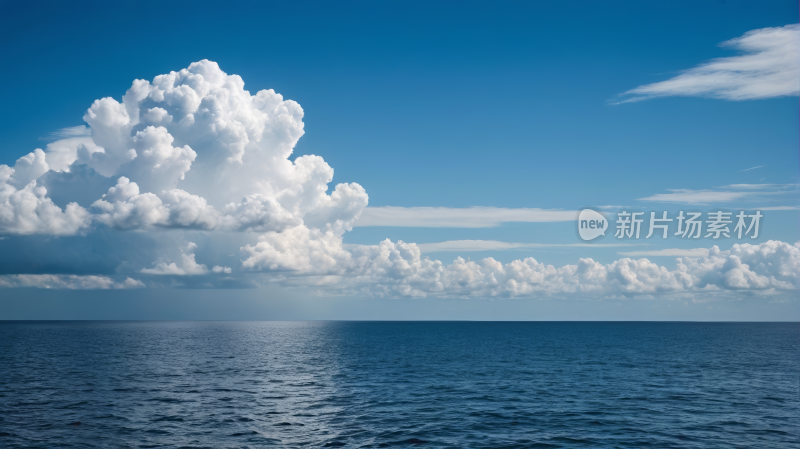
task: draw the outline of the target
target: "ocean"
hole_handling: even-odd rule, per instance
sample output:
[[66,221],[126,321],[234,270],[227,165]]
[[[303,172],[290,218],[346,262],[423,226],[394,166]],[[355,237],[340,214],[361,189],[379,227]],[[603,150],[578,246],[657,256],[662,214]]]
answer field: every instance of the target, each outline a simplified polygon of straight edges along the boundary
[[110,448],[195,448],[326,447],[361,448],[400,447],[435,448],[721,448],[800,448],[800,323],[526,322],[5,322],[0,322],[0,448]]

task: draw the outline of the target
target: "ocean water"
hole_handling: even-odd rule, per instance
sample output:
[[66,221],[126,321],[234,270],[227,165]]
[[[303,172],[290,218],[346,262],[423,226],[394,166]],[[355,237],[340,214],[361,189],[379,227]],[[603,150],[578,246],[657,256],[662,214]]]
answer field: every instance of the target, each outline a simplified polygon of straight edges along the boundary
[[560,447],[659,448],[800,448],[800,324],[788,323],[307,322],[0,322],[0,448],[133,447],[145,448],[348,447],[555,448]]

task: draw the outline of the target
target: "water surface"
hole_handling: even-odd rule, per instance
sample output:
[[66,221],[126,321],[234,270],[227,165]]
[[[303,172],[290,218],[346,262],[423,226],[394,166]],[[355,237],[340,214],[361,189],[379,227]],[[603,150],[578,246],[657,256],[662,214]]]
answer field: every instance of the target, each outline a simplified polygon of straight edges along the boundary
[[182,447],[191,448],[296,447],[442,447],[499,448],[614,447],[705,448],[729,447],[800,448],[800,326],[796,323],[551,323],[433,322],[0,322],[0,447]]

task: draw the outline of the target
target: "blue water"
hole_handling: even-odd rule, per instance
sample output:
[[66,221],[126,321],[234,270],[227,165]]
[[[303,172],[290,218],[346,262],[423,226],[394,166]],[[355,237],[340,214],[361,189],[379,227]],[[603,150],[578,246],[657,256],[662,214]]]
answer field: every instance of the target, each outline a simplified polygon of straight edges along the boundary
[[800,448],[800,324],[762,323],[562,323],[377,322],[0,322],[0,447],[192,447],[432,447],[509,448],[601,447],[715,448],[722,447]]

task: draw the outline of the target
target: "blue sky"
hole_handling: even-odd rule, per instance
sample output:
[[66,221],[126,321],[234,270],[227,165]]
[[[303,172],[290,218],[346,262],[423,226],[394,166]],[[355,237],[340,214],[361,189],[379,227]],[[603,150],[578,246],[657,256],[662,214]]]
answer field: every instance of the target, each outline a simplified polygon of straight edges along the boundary
[[[269,88],[302,105],[304,129],[289,160],[317,154],[336,172],[328,193],[339,183],[359,183],[369,196],[369,207],[526,208],[577,210],[585,206],[618,205],[642,211],[783,208],[766,212],[759,244],[772,240],[793,244],[798,241],[798,111],[796,94],[738,101],[706,95],[672,95],[616,105],[628,90],[672,79],[710,60],[741,55],[743,51],[718,45],[751,31],[796,23],[797,2],[724,2],[504,3],[473,2],[293,3],[235,3],[223,9],[209,3],[52,4],[3,6],[0,46],[6,63],[0,79],[8,87],[0,117],[0,163],[13,167],[17,159],[54,140],[52,132],[85,124],[82,118],[94,100],[110,96],[119,102],[133,79],[151,79],[208,58],[226,73],[240,75],[251,94]],[[491,299],[487,291],[443,295],[429,291],[425,299],[404,299],[397,289],[387,297],[352,286],[323,297],[297,279],[349,275],[317,268],[294,278],[267,265],[243,271],[241,247],[257,244],[259,231],[217,236],[196,228],[122,230],[106,223],[92,222],[91,229],[57,237],[40,232],[8,232],[1,242],[3,275],[106,276],[118,283],[132,276],[147,288],[120,291],[40,289],[30,284],[2,290],[0,318],[211,318],[221,316],[212,295],[234,302],[222,316],[292,319],[348,318],[481,319],[488,303],[498,310],[492,319],[779,319],[800,317],[793,290],[768,286],[721,299],[693,291],[665,301],[608,291],[597,302],[581,301],[581,294],[534,294]],[[385,239],[426,244],[456,240],[478,240],[525,244],[566,245],[579,243],[573,223],[507,222],[490,227],[360,226],[356,218],[353,229],[341,235],[344,246],[375,245]],[[422,254],[447,265],[458,256],[475,260],[491,257],[504,264],[530,257],[555,268],[577,263],[581,257],[612,265],[625,251],[721,247],[728,251],[736,240],[686,242],[673,237],[664,241],[635,241],[642,247],[522,246],[511,249],[436,251]],[[199,264],[232,268],[235,280],[207,282],[200,276],[147,276],[144,270],[178,261],[191,241]],[[734,201],[694,203],[641,200],[675,190],[741,192],[737,184],[759,185]],[[169,312],[144,306],[155,297],[178,298]],[[651,263],[676,270],[675,256],[648,256]],[[196,295],[210,298],[191,312],[183,301]],[[102,304],[109,295],[130,302],[130,307]],[[52,305],[54,300],[76,305],[67,312]],[[47,193],[58,203],[59,192],[51,187]],[[684,306],[678,315],[660,309]]]

